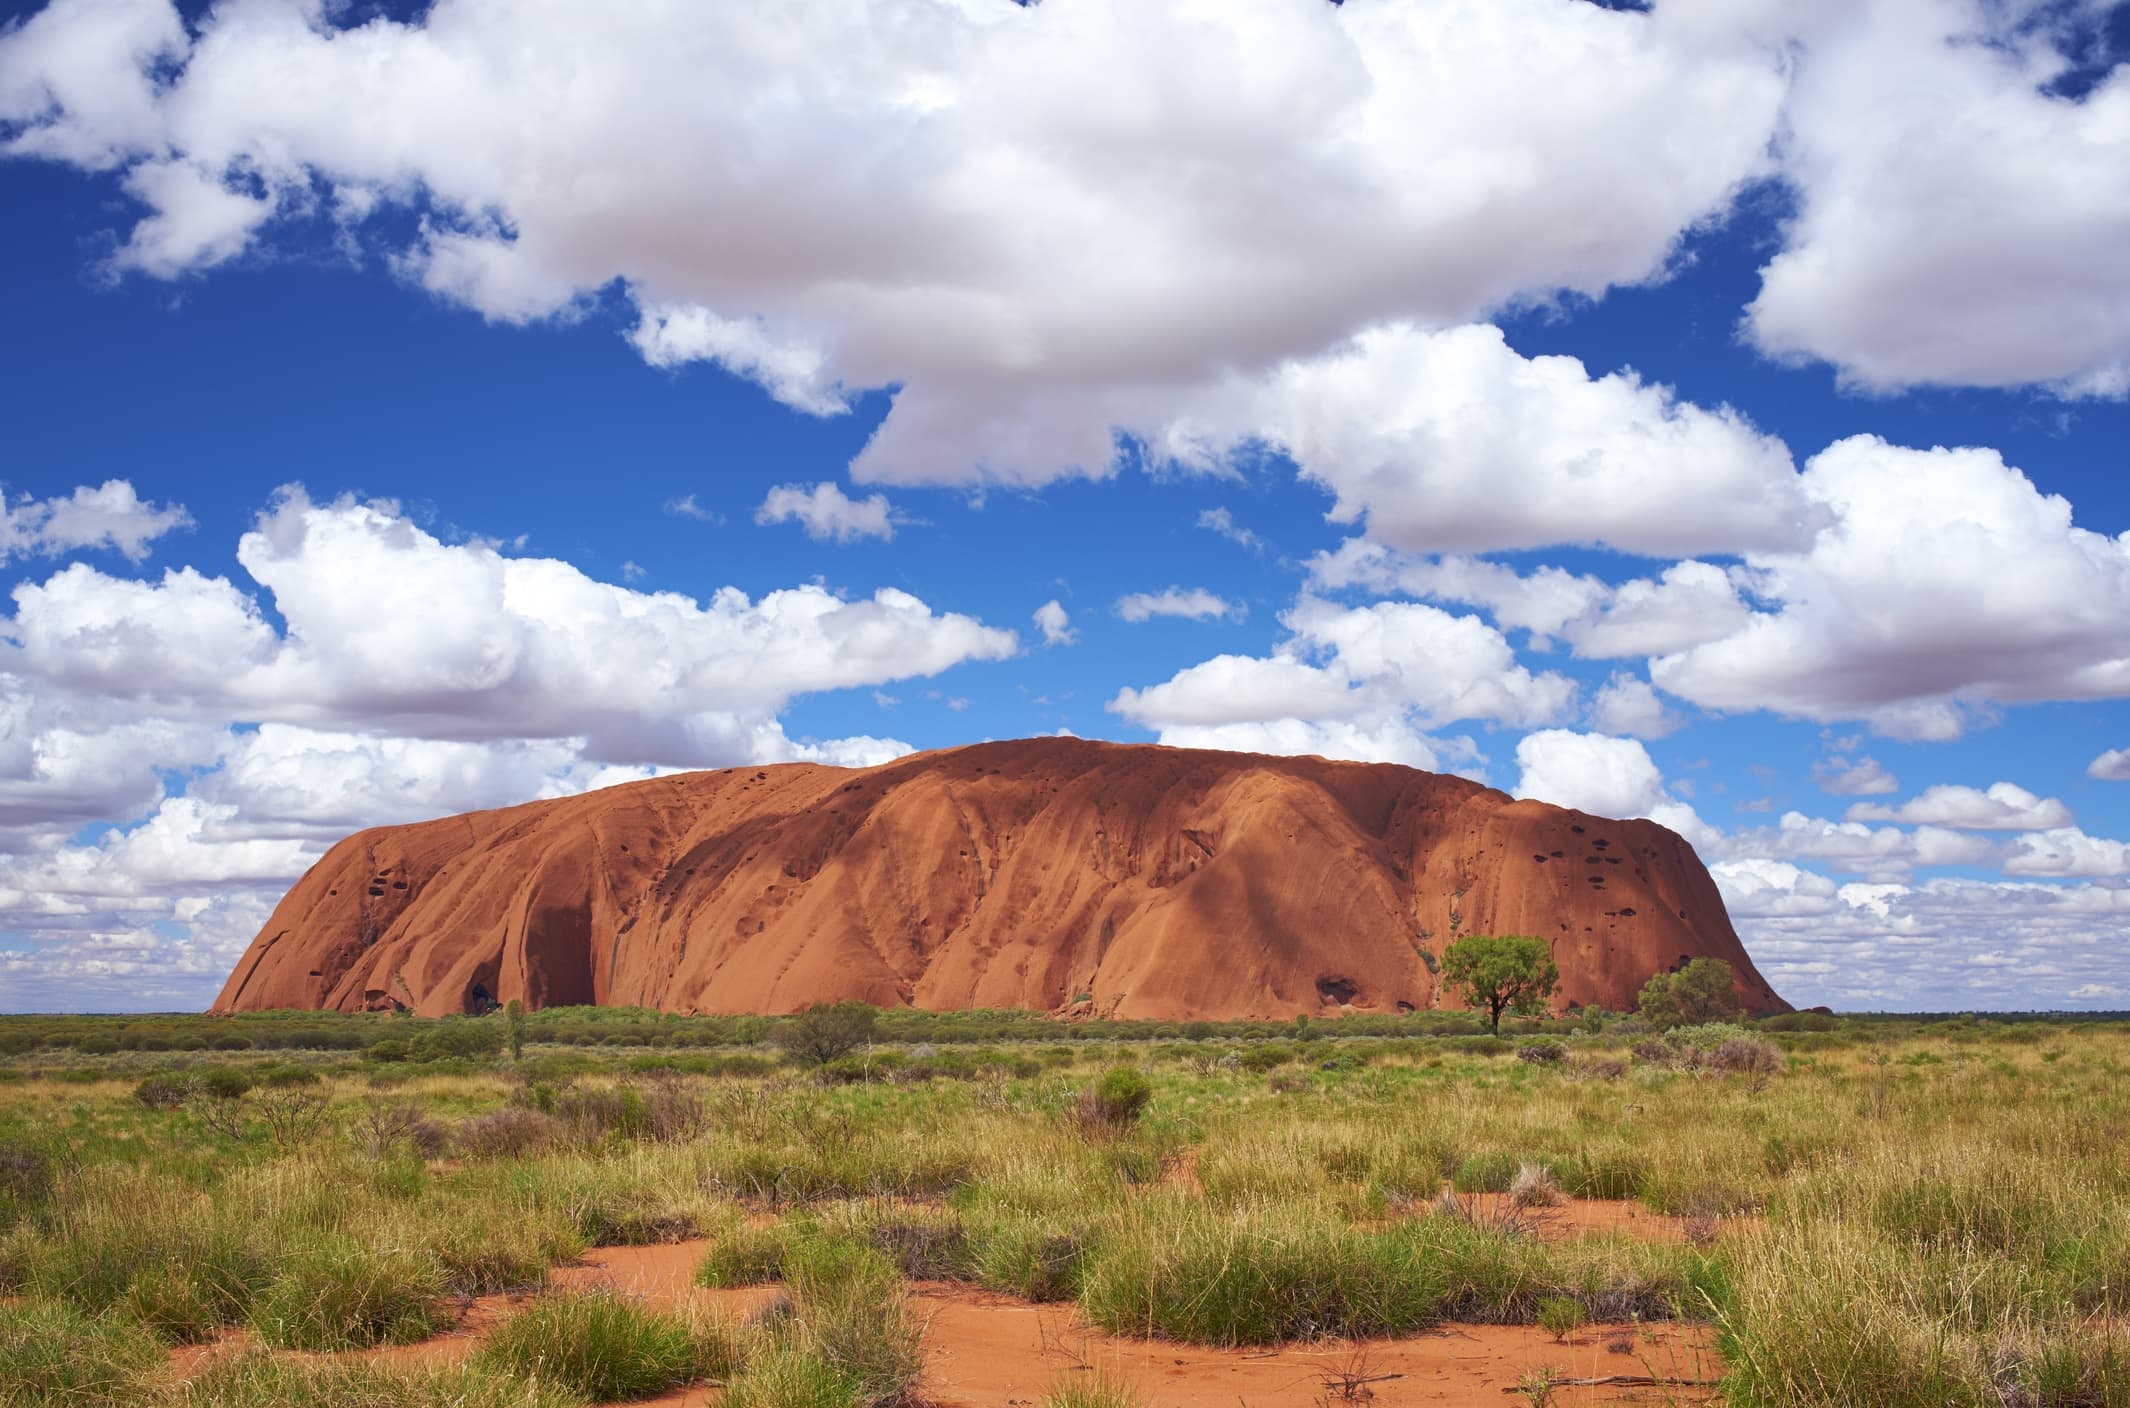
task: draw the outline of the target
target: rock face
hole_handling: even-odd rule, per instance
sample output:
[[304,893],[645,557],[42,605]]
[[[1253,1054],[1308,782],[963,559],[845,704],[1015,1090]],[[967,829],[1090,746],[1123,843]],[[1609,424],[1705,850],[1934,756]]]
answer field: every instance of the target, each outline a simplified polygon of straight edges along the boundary
[[1684,839],[1649,821],[1611,821],[1508,796],[1461,779],[1396,767],[1051,738],[966,746],[857,771],[802,764],[692,773],[507,809],[360,832],[339,843],[287,894],[226,983],[214,1010],[407,1008],[434,1016],[519,998],[529,1007],[602,1003],[698,1013],[790,1012],[817,1001],[854,998],[889,1007],[1076,1009],[1124,1017],[1227,1019],[1456,1006],[1436,981],[1441,951],[1460,933],[1524,933],[1548,938],[1563,976],[1555,1003],[1627,1008],[1649,976],[1705,954],[1729,961],[1749,1008],[1787,1010],[1740,947],[1711,878]]

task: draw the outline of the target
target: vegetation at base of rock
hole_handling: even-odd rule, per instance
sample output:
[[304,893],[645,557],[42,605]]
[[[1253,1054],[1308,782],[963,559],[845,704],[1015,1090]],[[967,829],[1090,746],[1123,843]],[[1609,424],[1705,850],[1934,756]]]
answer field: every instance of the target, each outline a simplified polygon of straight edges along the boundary
[[1690,960],[1676,971],[1653,975],[1641,990],[1637,1005],[1638,1016],[1660,1030],[1737,1020],[1744,1008],[1735,994],[1734,977],[1729,964],[1717,958],[1699,957]]
[[815,1066],[825,1065],[872,1041],[878,1025],[878,1010],[864,1003],[853,1001],[813,1004],[777,1028],[772,1038],[776,1044],[797,1058]]

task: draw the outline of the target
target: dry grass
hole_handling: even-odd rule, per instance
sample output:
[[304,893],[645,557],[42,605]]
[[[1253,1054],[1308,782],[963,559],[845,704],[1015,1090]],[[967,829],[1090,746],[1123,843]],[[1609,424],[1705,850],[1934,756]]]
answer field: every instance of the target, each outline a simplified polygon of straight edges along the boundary
[[[2119,1153],[2130,1125],[2123,1034],[2107,1027],[1993,1028],[1966,1023],[1879,1044],[1848,1033],[1675,1039],[1649,1061],[1569,1036],[1562,1061],[1517,1061],[1506,1043],[1284,1039],[1272,1065],[1296,1078],[1282,1095],[1230,1050],[1182,1044],[1130,1050],[1151,1084],[1129,1120],[1076,1115],[1120,1053],[1097,1048],[1013,1057],[1033,1074],[821,1085],[782,1076],[658,1079],[593,1072],[544,1084],[487,1072],[417,1072],[380,1101],[357,1064],[308,1087],[299,1119],[247,1093],[225,1119],[137,1102],[138,1060],[112,1080],[0,1084],[0,1289],[16,1298],[0,1328],[0,1403],[125,1405],[162,1401],[137,1381],[142,1344],[194,1340],[247,1323],[274,1345],[331,1347],[419,1337],[444,1322],[456,1296],[530,1285],[592,1243],[708,1237],[712,1281],[787,1280],[791,1312],[749,1329],[686,1327],[698,1370],[731,1377],[733,1405],[890,1403],[907,1394],[918,1362],[898,1287],[903,1276],[960,1278],[1039,1299],[1071,1298],[1108,1328],[1219,1344],[1405,1332],[1442,1317],[1554,1323],[1691,1315],[1721,1331],[1732,1408],[2130,1405],[2130,1171]],[[300,1381],[323,1403],[423,1403],[411,1379],[329,1380],[271,1353],[221,1372],[206,1403],[259,1404]],[[1688,1222],[1688,1246],[1530,1234],[1568,1196],[1629,1198]],[[536,1361],[554,1363],[606,1334],[557,1307]],[[546,1403],[562,1389],[500,1362],[490,1402]],[[102,1376],[94,1389],[24,1388],[71,1365]],[[58,1359],[28,1357],[32,1341],[83,1346]]]

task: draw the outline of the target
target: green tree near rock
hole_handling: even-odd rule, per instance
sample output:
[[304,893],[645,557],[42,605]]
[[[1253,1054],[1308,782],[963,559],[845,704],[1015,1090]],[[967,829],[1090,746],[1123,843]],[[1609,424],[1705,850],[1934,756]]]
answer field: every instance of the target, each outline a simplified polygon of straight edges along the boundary
[[1736,996],[1732,970],[1727,961],[1709,957],[1693,958],[1677,971],[1655,974],[1640,991],[1637,1010],[1642,1018],[1661,1030],[1734,1019],[1742,1014],[1742,1005]]
[[776,1044],[811,1065],[824,1065],[873,1040],[878,1014],[875,1008],[862,1002],[848,1000],[834,1003],[818,1003],[808,1007],[779,1026],[771,1038]]
[[1543,1012],[1561,976],[1545,939],[1516,935],[1490,936],[1473,934],[1459,939],[1447,946],[1442,959],[1442,979],[1468,1006],[1488,1011],[1490,1031],[1497,1036],[1503,1013],[1534,1014]]

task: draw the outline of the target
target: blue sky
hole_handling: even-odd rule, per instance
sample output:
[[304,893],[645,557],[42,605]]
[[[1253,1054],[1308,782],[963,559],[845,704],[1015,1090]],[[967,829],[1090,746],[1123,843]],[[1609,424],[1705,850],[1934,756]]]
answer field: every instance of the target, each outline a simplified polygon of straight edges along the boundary
[[842,763],[1035,732],[1331,754],[1460,771],[1512,792],[1676,826],[1710,861],[1755,959],[1792,1001],[1858,1008],[2130,1007],[2130,406],[2130,6],[1930,0],[1600,8],[1580,0],[1255,0],[1217,5],[804,0],[768,18],[631,3],[311,9],[283,0],[172,10],[164,0],[65,0],[17,8],[0,38],[0,459],[10,588],[0,759],[0,1010],[199,1006],[295,873],[345,831],[696,766],[806,758]]

